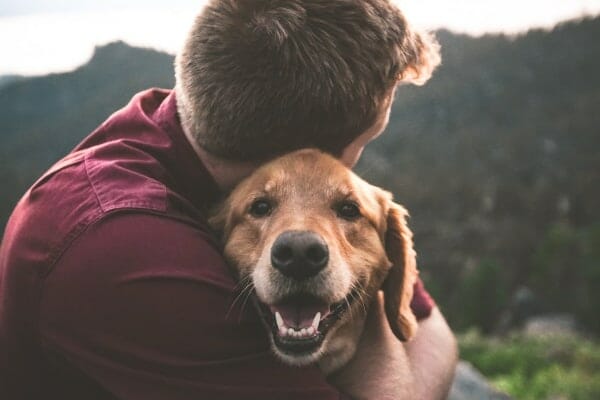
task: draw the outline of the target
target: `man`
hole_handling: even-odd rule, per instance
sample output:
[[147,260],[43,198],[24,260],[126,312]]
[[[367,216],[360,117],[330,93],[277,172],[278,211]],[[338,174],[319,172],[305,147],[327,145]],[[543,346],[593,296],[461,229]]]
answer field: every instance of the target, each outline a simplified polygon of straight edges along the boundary
[[214,0],[198,18],[177,61],[177,84],[175,92],[152,90],[137,95],[35,183],[18,204],[8,224],[0,251],[0,399],[291,399],[386,398],[443,399],[450,383],[457,354],[454,339],[444,320],[421,287],[417,287],[413,309],[421,321],[416,339],[403,346],[388,329],[379,299],[374,302],[360,349],[350,364],[327,380],[316,367],[297,369],[279,363],[270,352],[266,333],[252,307],[232,307],[237,286],[206,223],[207,213],[222,195],[266,160],[298,148],[317,147],[334,154],[350,166],[356,162],[364,146],[385,129],[397,82],[425,82],[439,61],[435,44],[428,38],[410,30],[400,12],[386,0],[288,0],[282,1]]

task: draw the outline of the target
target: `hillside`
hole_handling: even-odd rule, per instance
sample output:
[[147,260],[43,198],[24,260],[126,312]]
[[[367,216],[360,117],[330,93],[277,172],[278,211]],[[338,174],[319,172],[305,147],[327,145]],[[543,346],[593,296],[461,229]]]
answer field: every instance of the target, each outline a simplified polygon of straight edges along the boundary
[[[425,88],[400,87],[387,133],[370,146],[357,169],[364,177],[393,191],[398,201],[410,208],[423,277],[455,327],[462,328],[475,324],[487,331],[495,329],[515,289],[524,284],[532,288],[547,311],[574,312],[586,327],[600,332],[596,311],[600,306],[600,114],[600,48],[595,41],[600,35],[600,18],[563,24],[551,31],[535,31],[513,38],[493,34],[477,38],[442,31],[437,33],[443,49],[444,64]],[[36,177],[138,91],[152,86],[173,87],[172,56],[150,50],[133,48],[121,42],[98,48],[89,63],[70,73],[13,81],[0,87],[0,181],[3,187],[0,208],[0,228],[4,225],[11,207]]]
[[24,191],[48,167],[72,148],[113,112],[128,102],[132,95],[139,91],[154,86],[170,88],[175,84],[172,71],[173,56],[151,50],[131,47],[122,42],[116,42],[97,48],[89,63],[72,72],[25,79],[17,79],[0,86],[0,181],[5,188],[0,203],[0,228],[4,226],[11,209]]
[[361,167],[366,177],[393,190],[412,213],[422,270],[437,295],[449,309],[452,320],[457,326],[466,326],[476,319],[487,331],[494,328],[513,291],[520,285],[528,285],[543,300],[545,311],[575,312],[597,331],[600,327],[594,310],[600,305],[600,129],[600,47],[595,43],[600,34],[600,18],[557,26],[552,32],[534,31],[520,37],[486,36],[477,39],[441,31],[438,35],[443,47],[444,65],[424,88],[405,87],[400,89],[387,134],[374,143]]
[[4,86],[10,83],[23,79],[23,77],[19,75],[1,75],[0,78],[0,87]]

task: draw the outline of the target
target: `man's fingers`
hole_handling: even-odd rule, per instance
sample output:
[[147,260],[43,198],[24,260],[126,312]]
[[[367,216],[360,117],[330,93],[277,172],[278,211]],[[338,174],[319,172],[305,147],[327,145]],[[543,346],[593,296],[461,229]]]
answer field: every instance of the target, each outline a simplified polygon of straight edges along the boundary
[[384,306],[384,295],[382,291],[378,291],[374,297],[369,308],[364,334],[364,340],[373,340],[390,335],[394,336],[386,317]]

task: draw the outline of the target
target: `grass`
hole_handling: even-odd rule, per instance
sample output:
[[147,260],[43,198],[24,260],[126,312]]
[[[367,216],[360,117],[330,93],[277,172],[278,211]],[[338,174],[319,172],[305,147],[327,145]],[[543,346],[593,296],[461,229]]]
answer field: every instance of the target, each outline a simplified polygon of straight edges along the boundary
[[489,379],[495,387],[520,400],[585,400],[600,399],[600,342],[573,336],[528,337],[516,335],[501,339],[484,337],[473,331],[459,336],[459,342],[462,358],[472,363]]

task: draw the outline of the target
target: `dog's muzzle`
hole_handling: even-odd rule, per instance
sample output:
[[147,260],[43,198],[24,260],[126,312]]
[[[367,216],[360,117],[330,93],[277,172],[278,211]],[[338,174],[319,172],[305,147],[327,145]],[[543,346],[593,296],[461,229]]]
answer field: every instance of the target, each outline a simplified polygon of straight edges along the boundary
[[294,357],[311,355],[316,353],[321,346],[329,330],[341,317],[348,308],[357,294],[352,292],[340,302],[330,303],[311,290],[313,280],[318,279],[319,273],[326,271],[330,262],[330,254],[328,246],[324,239],[315,232],[303,230],[292,230],[281,233],[273,243],[270,254],[271,266],[281,274],[288,281],[284,284],[290,289],[288,295],[284,296],[271,304],[260,304],[263,317],[271,329],[275,346],[281,352]]

